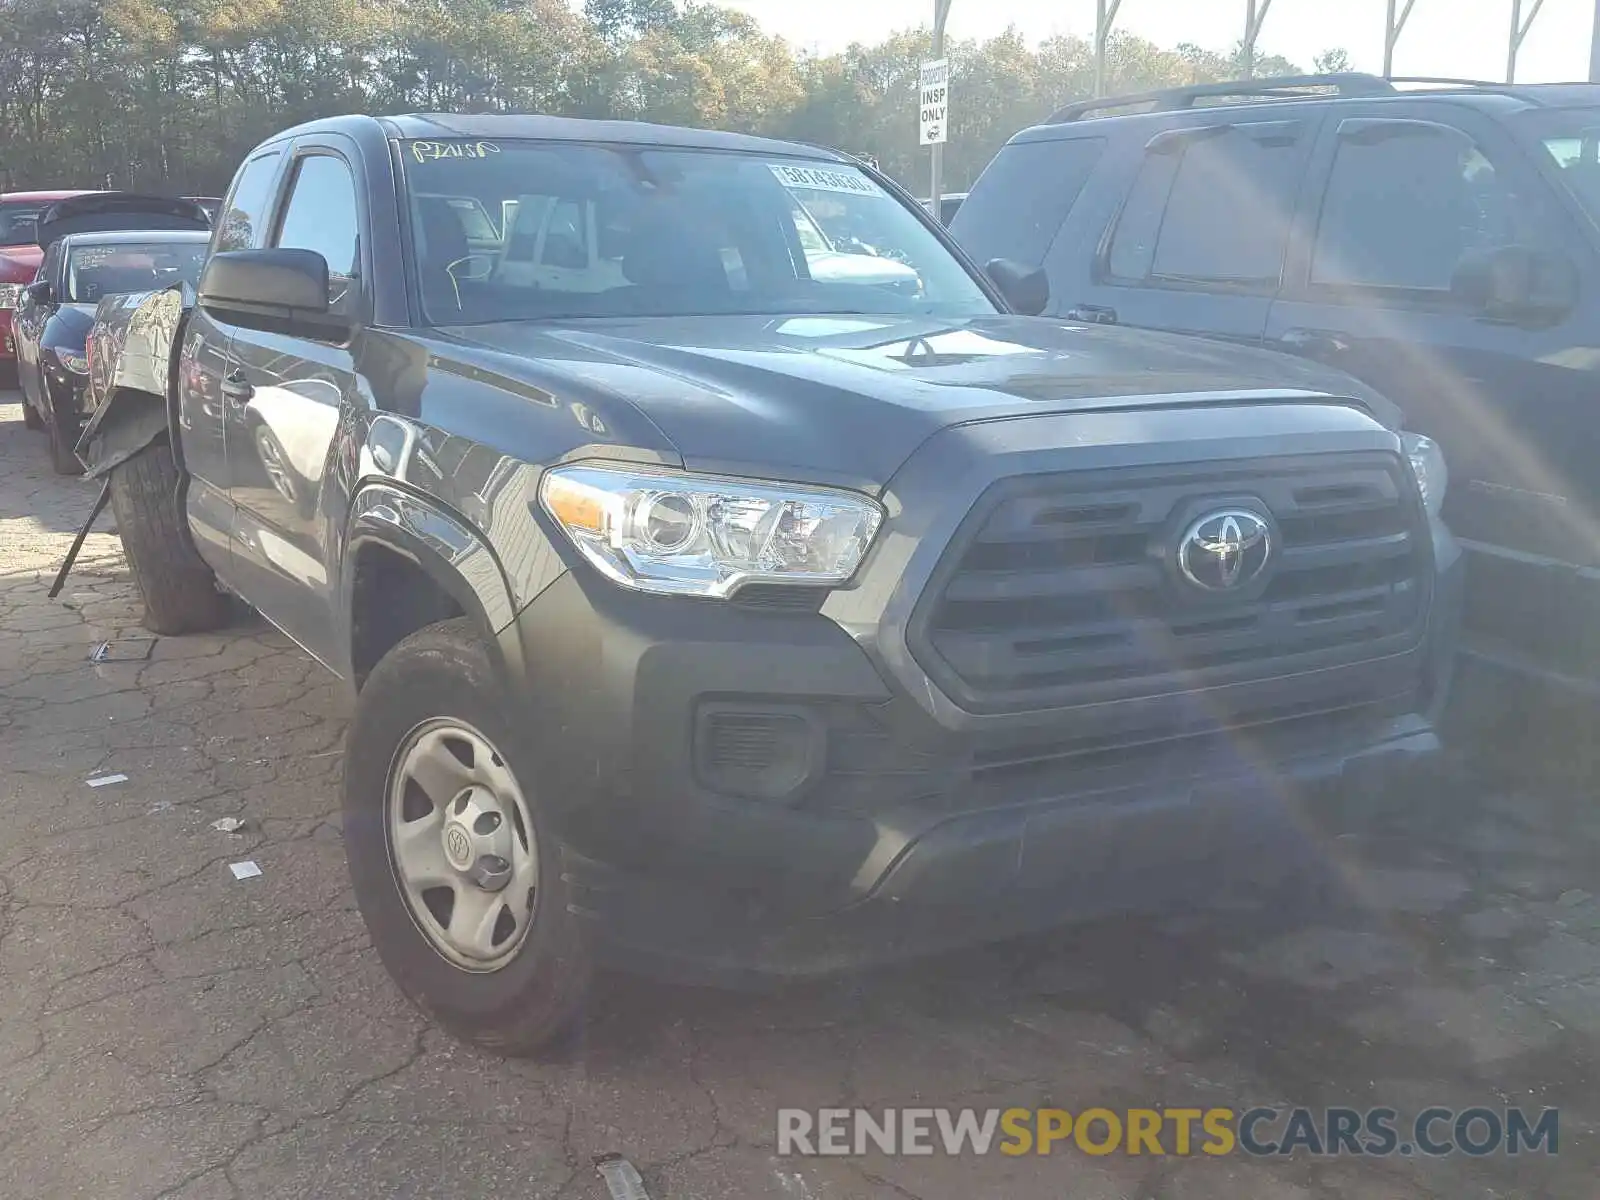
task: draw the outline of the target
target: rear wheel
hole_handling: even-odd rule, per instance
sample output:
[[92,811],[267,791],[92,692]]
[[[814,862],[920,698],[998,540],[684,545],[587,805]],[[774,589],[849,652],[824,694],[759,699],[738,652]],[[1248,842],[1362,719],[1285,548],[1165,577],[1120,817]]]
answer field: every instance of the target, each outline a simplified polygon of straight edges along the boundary
[[25,429],[36,431],[44,428],[44,422],[25,396],[22,403],[24,423]]
[[537,764],[509,717],[513,711],[486,649],[470,620],[457,619],[427,627],[403,641],[381,660],[363,686],[347,745],[344,776],[344,839],[356,897],[381,960],[410,1000],[454,1035],[501,1054],[535,1054],[562,1041],[583,1007],[592,970],[588,938],[569,908],[556,845],[539,798]]
[[218,591],[213,573],[199,555],[184,524],[178,502],[179,475],[169,443],[160,438],[111,470],[111,503],[131,570],[145,603],[144,627],[160,635],[210,631],[226,624],[229,613],[229,599]]

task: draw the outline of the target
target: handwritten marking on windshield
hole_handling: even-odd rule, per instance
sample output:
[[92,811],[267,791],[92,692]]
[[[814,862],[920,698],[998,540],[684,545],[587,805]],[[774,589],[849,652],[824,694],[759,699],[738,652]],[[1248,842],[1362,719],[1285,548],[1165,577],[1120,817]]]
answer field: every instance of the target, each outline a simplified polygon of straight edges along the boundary
[[418,163],[446,158],[461,158],[479,159],[486,158],[500,153],[500,147],[495,143],[484,141],[419,141],[410,142],[412,154]]

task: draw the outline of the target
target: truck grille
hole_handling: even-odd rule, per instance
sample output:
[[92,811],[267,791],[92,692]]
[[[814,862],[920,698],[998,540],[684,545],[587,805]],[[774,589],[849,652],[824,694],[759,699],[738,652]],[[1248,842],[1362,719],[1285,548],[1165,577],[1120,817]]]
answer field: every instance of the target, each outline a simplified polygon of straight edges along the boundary
[[[1422,513],[1398,457],[1376,453],[1246,463],[1018,477],[998,482],[981,497],[952,541],[912,619],[908,640],[918,661],[953,699],[973,711],[1010,711],[1185,690],[1358,662],[1406,650],[1419,640],[1426,608],[1431,550]],[[1268,517],[1275,545],[1260,578],[1233,591],[1205,592],[1179,575],[1178,543],[1198,516],[1229,507],[1244,507]]]

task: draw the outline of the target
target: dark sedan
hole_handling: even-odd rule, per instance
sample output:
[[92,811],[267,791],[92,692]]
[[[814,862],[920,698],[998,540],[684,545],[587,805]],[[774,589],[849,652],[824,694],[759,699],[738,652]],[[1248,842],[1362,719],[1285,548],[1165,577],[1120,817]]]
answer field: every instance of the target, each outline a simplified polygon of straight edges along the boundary
[[129,230],[72,234],[52,242],[36,281],[25,290],[15,321],[19,382],[26,404],[31,407],[49,435],[52,461],[58,473],[75,474],[83,469],[73,451],[83,424],[81,392],[88,379],[88,339],[98,301],[106,295],[148,291],[180,282],[196,284],[210,234],[202,230]]

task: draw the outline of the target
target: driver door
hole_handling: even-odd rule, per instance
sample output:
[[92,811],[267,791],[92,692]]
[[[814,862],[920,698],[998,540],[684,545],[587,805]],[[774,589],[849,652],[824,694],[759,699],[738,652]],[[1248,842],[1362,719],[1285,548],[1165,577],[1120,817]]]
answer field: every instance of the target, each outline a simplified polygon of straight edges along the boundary
[[[357,395],[351,347],[302,335],[237,326],[230,345],[225,442],[235,515],[233,546],[240,591],[275,624],[323,662],[335,662],[337,623],[332,618],[337,577],[331,565],[345,503],[336,446],[345,404]],[[354,156],[340,139],[329,137],[299,142],[288,168],[287,186],[271,226],[266,246],[314,250],[328,262],[330,306],[357,315],[364,311],[362,248],[366,244]]]

